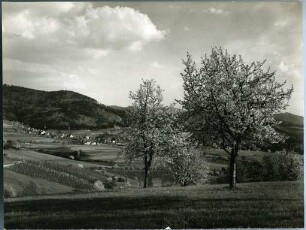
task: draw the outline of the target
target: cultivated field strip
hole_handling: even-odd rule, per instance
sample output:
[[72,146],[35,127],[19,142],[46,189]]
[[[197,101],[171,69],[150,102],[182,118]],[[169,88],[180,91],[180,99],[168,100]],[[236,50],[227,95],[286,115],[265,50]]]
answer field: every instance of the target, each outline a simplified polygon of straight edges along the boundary
[[54,162],[42,161],[43,162],[29,161],[25,161],[25,162],[11,166],[10,170],[26,175],[33,177],[45,179],[54,182],[69,186],[81,190],[85,190],[89,191],[94,190],[94,182],[98,180],[106,181],[106,177],[101,173],[94,172],[90,170],[83,168],[69,167],[58,164]]

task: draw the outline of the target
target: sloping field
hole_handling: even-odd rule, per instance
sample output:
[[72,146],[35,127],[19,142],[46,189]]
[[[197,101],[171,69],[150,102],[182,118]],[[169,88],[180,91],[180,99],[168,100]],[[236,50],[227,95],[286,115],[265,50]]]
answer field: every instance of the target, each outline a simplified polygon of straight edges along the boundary
[[[17,173],[29,176],[33,178],[39,178],[54,182],[75,188],[79,191],[88,191],[103,190],[105,189],[104,184],[108,189],[113,187],[110,181],[107,180],[108,175],[103,172],[97,172],[81,167],[77,167],[62,165],[55,162],[45,161],[21,161],[9,167],[8,169]],[[96,181],[100,181],[99,184],[103,183],[102,185],[96,185]]]
[[51,154],[55,154],[59,156],[61,155],[61,152],[63,152],[63,157],[69,150],[70,152],[75,151],[82,151],[82,161],[97,161],[95,162],[101,161],[118,162],[123,162],[124,158],[122,154],[119,153],[121,153],[121,149],[115,146],[104,144],[99,145],[101,146],[92,146],[73,144],[68,144],[62,145],[59,143],[32,143],[25,146],[25,147],[32,150],[49,152]]
[[[66,165],[79,166],[77,165],[81,164],[85,167],[93,167],[98,166],[98,164],[83,162],[72,160],[65,158],[60,157],[51,155],[49,154],[40,153],[35,151],[27,150],[16,150],[11,149],[7,150],[4,150],[4,153],[10,158],[10,164],[12,161],[11,159],[16,159],[16,161],[21,160],[41,161],[54,161],[59,164]],[[5,158],[4,160],[4,164],[6,162]]]
[[15,191],[17,196],[21,196],[31,194],[29,193],[40,195],[45,194],[70,193],[74,191],[74,188],[70,187],[57,183],[46,180],[45,179],[35,178],[22,174],[14,172],[8,169],[4,169],[4,184],[8,185]]
[[233,191],[229,190],[226,185],[208,185],[202,186],[161,188],[141,189],[128,189],[121,192],[110,192],[83,194],[72,196],[67,195],[19,198],[5,200],[5,228],[134,228],[164,228],[168,226],[172,228],[227,228],[250,227],[254,228],[273,227],[289,227],[300,228],[304,227],[303,198],[303,182],[270,182],[268,183],[253,183],[239,184],[237,189]]
[[9,140],[17,141],[20,142],[25,143],[29,142],[38,143],[52,143],[56,140],[55,139],[47,137],[41,136],[39,136],[35,134],[27,134],[16,132],[5,132],[3,136],[4,140],[4,141]]
[[101,146],[96,146],[76,145],[67,145],[67,147],[68,147],[75,151],[80,150],[85,152],[85,157],[82,158],[82,160],[87,161],[87,160],[92,161],[111,161],[116,162],[120,161],[120,162],[124,161],[123,155],[119,153],[121,153],[121,149],[115,146],[104,144],[99,145]]

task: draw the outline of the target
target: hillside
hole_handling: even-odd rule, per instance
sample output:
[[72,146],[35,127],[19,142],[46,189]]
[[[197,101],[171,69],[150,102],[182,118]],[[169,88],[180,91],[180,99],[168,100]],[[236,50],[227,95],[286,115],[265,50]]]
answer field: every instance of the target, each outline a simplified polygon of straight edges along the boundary
[[289,149],[302,153],[303,151],[304,129],[304,118],[301,116],[296,115],[289,113],[285,113],[275,114],[275,119],[281,122],[276,128],[275,126],[276,131],[285,135],[289,137],[284,144],[277,144],[273,145],[272,150],[274,149],[276,150],[280,150],[284,148]]
[[304,129],[303,125],[304,119],[302,116],[298,116],[293,114],[287,113],[279,113],[281,114],[276,114],[275,117],[276,120],[281,121],[281,124],[276,128],[277,130],[278,131],[283,133],[289,135],[291,139],[296,141],[297,142],[303,142],[303,135]]
[[80,129],[89,128],[87,129],[112,127],[115,125],[123,126],[124,124],[125,110],[113,108],[98,103],[96,100],[78,93],[70,91],[50,91],[50,92],[15,86],[3,85],[3,103],[4,119],[18,121],[35,128],[60,129]]
[[281,123],[283,124],[288,124],[299,127],[303,127],[304,119],[302,116],[295,115],[287,112],[285,113],[280,113],[275,115],[275,119],[283,122]]

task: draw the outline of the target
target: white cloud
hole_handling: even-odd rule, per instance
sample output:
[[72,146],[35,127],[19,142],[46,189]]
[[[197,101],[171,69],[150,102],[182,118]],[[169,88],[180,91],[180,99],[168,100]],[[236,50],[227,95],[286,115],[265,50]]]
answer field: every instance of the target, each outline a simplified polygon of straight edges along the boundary
[[36,15],[48,17],[51,16],[59,16],[64,13],[64,14],[67,13],[72,10],[76,11],[81,8],[77,7],[79,6],[84,7],[87,3],[80,3],[76,4],[72,2],[31,2],[24,2],[20,3],[18,3],[14,4],[14,7],[10,7],[15,9],[10,9],[12,12],[12,10],[16,12],[20,11],[20,10],[28,8],[29,9]]
[[134,51],[138,51],[142,50],[143,44],[141,41],[135,41],[131,43],[128,47],[129,50]]
[[156,26],[147,15],[128,7],[113,7],[106,6],[93,8],[91,4],[68,3],[66,4],[59,4],[61,12],[60,17],[57,12],[50,11],[47,15],[43,15],[34,7],[40,5],[36,5],[32,8],[6,15],[3,20],[4,35],[15,35],[24,39],[31,40],[39,40],[45,42],[50,40],[54,41],[58,41],[63,44],[77,46],[81,48],[87,48],[103,50],[109,50],[128,49],[134,51],[140,51],[147,44],[153,41],[159,41],[163,39],[167,32],[162,30],[158,30]]
[[160,64],[156,61],[155,61],[151,63],[150,62],[150,66],[154,67],[155,68],[160,68],[163,66]]
[[288,72],[288,71],[290,68],[290,66],[284,63],[286,62],[282,61],[281,62],[278,67],[280,70],[280,71],[284,72]]
[[32,40],[37,38],[43,35],[47,36],[58,31],[59,25],[58,21],[54,18],[48,17],[37,17],[32,14],[29,10],[25,10],[15,15],[11,15],[8,17],[4,18],[3,23],[3,27],[7,28],[3,32],[4,34],[20,36],[22,38]]
[[90,74],[94,75],[99,73],[99,70],[95,68],[88,68],[87,70]]
[[289,64],[283,61],[280,61],[282,62],[278,65],[278,69],[282,72],[283,77],[291,83],[294,83],[294,81],[299,82],[303,80],[303,77],[302,70],[298,68],[295,64]]
[[222,10],[224,9],[213,8],[215,7],[210,7],[209,10],[210,13],[220,15],[226,15],[230,12],[226,11]]
[[88,48],[83,49],[85,50],[85,52],[86,56],[91,57],[94,59],[100,59],[101,57],[105,57],[109,52],[109,50],[98,49]]
[[36,36],[29,30],[25,30],[21,35],[21,37],[25,38],[29,40],[32,40],[36,38]]
[[75,5],[71,2],[63,2],[59,3],[54,3],[56,4],[59,11],[62,12],[67,12],[73,8],[74,6]]
[[278,21],[273,25],[282,27],[287,25],[289,23],[286,21]]
[[26,10],[17,15],[13,15],[8,18],[4,18],[3,23],[3,27],[7,28],[2,32],[5,34],[11,34],[15,35],[20,36],[28,30],[30,25],[29,26],[30,22],[27,19],[28,11]]
[[184,29],[184,31],[190,31],[190,28],[187,26],[185,26]]
[[85,43],[86,46],[115,48],[130,47],[131,50],[141,50],[146,43],[153,41],[158,41],[163,40],[166,32],[158,30],[147,15],[141,13],[131,8],[125,7],[118,7],[112,8],[108,6],[96,8],[88,8],[82,20],[78,19],[78,23],[85,32],[80,35],[76,33],[78,38]]

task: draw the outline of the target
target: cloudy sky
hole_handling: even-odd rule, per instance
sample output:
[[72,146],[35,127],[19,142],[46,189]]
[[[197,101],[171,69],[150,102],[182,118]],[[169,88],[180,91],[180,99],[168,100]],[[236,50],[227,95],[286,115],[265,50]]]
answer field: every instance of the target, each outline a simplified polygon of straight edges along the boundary
[[189,51],[197,61],[206,53],[210,53],[212,46],[221,46],[233,54],[241,54],[246,62],[267,60],[266,65],[276,71],[278,81],[287,81],[288,86],[293,85],[294,91],[288,111],[303,116],[303,88],[302,49],[302,2],[280,3],[247,3],[163,2],[131,2],[121,3],[117,2],[71,3],[24,3],[2,2],[3,22],[2,28],[3,38],[3,83],[44,90],[58,90],[63,89],[72,90],[92,97],[104,104],[126,106],[132,102],[128,99],[129,92],[137,89],[142,79],[154,78],[165,91],[164,96],[165,104],[169,104],[175,99],[180,99],[183,94],[180,74],[183,70],[182,60]]

